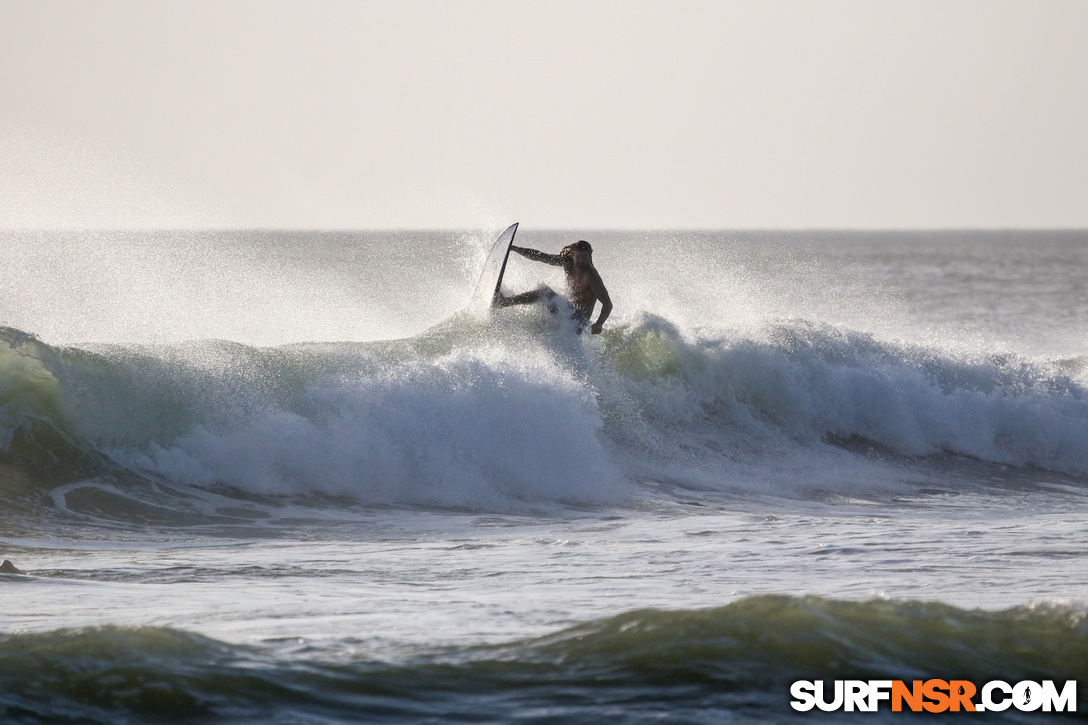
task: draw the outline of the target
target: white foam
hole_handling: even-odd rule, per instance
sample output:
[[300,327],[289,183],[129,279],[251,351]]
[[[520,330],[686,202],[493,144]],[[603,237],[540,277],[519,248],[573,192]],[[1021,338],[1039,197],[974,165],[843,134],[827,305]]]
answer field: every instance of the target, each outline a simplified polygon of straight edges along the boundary
[[548,501],[598,503],[617,499],[616,473],[597,437],[601,423],[594,396],[567,372],[541,358],[525,359],[499,349],[454,352],[430,362],[418,360],[392,365],[373,376],[339,375],[319,378],[308,384],[296,410],[272,410],[215,428],[202,425],[167,445],[153,444],[142,450],[114,449],[110,454],[125,465],[151,471],[175,481],[203,485],[227,485],[262,494],[343,494],[370,503],[397,503],[492,509],[509,507],[512,502]]
[[628,389],[657,433],[671,429],[676,440],[726,451],[728,455],[782,445],[788,440],[814,449],[825,439],[858,438],[876,443],[893,452],[911,456],[950,452],[997,463],[1038,467],[1079,475],[1088,474],[1088,389],[1056,369],[1012,356],[978,358],[959,353],[880,340],[866,334],[797,321],[766,326],[759,334],[697,338],[684,335],[660,319],[648,318],[633,327],[625,346],[613,353],[617,369],[639,382]]

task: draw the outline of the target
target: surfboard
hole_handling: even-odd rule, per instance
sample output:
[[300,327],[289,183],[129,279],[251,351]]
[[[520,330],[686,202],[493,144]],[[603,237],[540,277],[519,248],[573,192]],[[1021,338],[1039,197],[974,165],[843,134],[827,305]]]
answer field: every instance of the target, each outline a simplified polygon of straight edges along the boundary
[[487,312],[492,306],[496,294],[500,288],[510,249],[519,223],[514,223],[501,234],[494,244],[486,260],[480,277],[468,307],[470,311],[480,314]]

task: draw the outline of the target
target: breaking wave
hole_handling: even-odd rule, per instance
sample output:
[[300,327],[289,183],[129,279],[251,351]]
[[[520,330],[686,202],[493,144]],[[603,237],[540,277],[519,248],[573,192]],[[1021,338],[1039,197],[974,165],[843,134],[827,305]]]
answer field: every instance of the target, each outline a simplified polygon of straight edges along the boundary
[[173,345],[53,347],[17,329],[0,330],[0,442],[5,460],[30,469],[67,462],[69,468],[124,471],[168,483],[279,496],[316,494],[351,497],[364,503],[494,509],[522,503],[608,504],[635,496],[632,481],[689,465],[714,471],[722,486],[734,485],[743,473],[790,456],[850,455],[850,442],[862,441],[896,456],[917,457],[948,453],[997,464],[1088,476],[1088,389],[1068,363],[1043,364],[1008,355],[968,356],[805,321],[782,321],[731,335],[702,336],[682,332],[666,319],[646,316],[592,339],[582,339],[538,310],[490,322],[459,316],[412,338],[387,342],[298,344],[264,349],[220,340]]

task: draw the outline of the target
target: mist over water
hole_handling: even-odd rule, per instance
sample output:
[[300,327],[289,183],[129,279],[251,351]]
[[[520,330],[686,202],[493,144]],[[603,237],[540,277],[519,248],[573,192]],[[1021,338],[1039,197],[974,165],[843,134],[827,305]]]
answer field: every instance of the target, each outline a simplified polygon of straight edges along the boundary
[[48,341],[148,344],[217,338],[250,345],[273,345],[304,341],[388,339],[414,333],[459,309],[466,294],[462,286],[474,273],[479,253],[490,240],[457,233],[446,234],[305,232],[41,232],[4,232],[2,280],[8,288],[23,292],[4,301],[4,324],[31,331]]
[[[296,342],[392,339],[416,334],[462,309],[495,234],[488,232],[222,232],[176,231],[2,232],[3,282],[11,291],[0,310],[5,325],[34,333],[48,342],[151,343],[219,338],[249,345],[278,345]],[[757,326],[769,319],[804,319],[894,338],[1040,356],[1083,356],[1086,343],[1076,330],[1088,304],[1080,273],[1086,257],[1084,232],[603,232],[574,234],[521,229],[519,242],[555,249],[581,236],[592,236],[596,262],[620,300],[619,321],[653,313],[686,330],[718,331]],[[549,280],[561,289],[558,272],[514,258],[506,278],[513,289]]]

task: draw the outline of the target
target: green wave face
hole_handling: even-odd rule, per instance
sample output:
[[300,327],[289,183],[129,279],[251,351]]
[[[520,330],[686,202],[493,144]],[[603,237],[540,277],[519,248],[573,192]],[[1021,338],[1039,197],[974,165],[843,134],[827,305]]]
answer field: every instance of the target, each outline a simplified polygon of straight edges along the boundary
[[[1078,702],[1084,702],[1084,683],[1088,681],[1088,625],[1083,612],[1065,606],[1021,607],[995,612],[961,609],[937,603],[882,600],[859,602],[773,595],[750,597],[713,610],[635,611],[568,629],[546,637],[507,644],[435,650],[394,663],[356,660],[337,652],[292,652],[274,643],[265,647],[238,646],[171,629],[105,627],[0,637],[0,711],[9,721],[72,720],[95,722],[165,718],[209,722],[420,722],[424,721],[641,722],[656,713],[691,722],[716,722],[725,717],[749,721],[779,721],[803,718],[789,708],[789,684],[797,679],[968,679],[980,684],[993,679],[1079,681]],[[1013,722],[1021,715],[1010,711],[999,717]],[[885,712],[888,722],[901,714]]]

